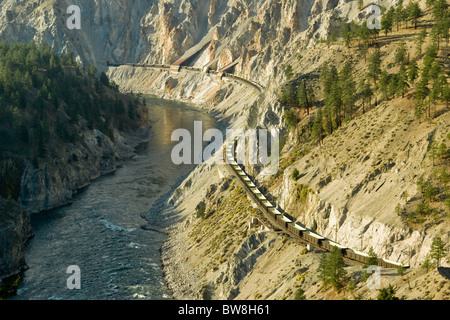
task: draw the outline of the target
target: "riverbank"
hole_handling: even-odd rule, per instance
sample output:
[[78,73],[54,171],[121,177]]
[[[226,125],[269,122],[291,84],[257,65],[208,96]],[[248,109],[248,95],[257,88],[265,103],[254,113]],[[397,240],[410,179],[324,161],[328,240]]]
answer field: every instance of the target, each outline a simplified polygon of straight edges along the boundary
[[[86,132],[86,139],[83,144],[67,146],[67,148],[61,150],[61,157],[58,162],[50,163],[41,163],[39,168],[33,168],[31,164],[26,165],[22,179],[22,194],[18,202],[2,200],[0,204],[2,227],[0,231],[0,243],[3,249],[0,270],[0,283],[5,279],[17,276],[28,269],[25,252],[27,243],[34,235],[30,220],[30,215],[37,214],[60,208],[72,203],[73,197],[81,190],[85,188],[100,177],[113,173],[125,163],[134,157],[136,148],[150,139],[151,133],[151,124],[146,124],[137,129],[122,135],[116,132],[117,141],[113,142],[99,131],[93,131],[92,136]],[[77,161],[64,161],[64,159],[73,159],[73,155],[77,155]],[[81,156],[80,152],[85,152],[87,156]],[[108,153],[108,158],[103,157]]]

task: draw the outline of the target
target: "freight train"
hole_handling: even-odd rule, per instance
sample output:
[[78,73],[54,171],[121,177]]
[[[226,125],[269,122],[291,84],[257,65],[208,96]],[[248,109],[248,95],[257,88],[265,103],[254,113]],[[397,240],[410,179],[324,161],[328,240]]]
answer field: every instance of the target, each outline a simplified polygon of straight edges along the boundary
[[[272,224],[286,233],[301,241],[302,243],[311,245],[321,250],[330,251],[335,247],[339,249],[344,258],[362,264],[367,264],[369,257],[367,254],[347,247],[339,244],[330,239],[326,238],[307,228],[290,215],[284,212],[280,212],[266,197],[257,187],[250,177],[237,162],[234,153],[237,141],[236,138],[233,142],[226,144],[226,162],[240,182],[249,196],[257,205],[264,215]],[[397,268],[401,266],[407,268],[410,266],[378,257],[378,266],[386,268]]]

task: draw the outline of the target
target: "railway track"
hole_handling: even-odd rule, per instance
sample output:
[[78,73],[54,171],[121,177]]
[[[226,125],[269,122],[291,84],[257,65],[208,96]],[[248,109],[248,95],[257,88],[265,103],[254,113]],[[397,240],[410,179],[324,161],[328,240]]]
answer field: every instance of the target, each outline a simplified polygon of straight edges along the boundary
[[[279,211],[266,197],[257,187],[250,176],[245,172],[235,159],[235,150],[237,141],[236,138],[233,142],[226,144],[225,159],[228,166],[248,195],[258,207],[264,216],[275,229],[279,229],[306,245],[311,245],[321,250],[330,251],[335,247],[339,249],[345,259],[362,264],[366,265],[369,258],[367,254],[347,247],[326,238],[307,228],[287,213]],[[408,268],[410,266],[378,257],[378,266],[386,268],[397,268],[401,266]]]
[[[264,90],[264,87],[258,83],[230,73],[220,72],[212,70],[209,70],[203,73],[219,75],[222,77],[245,83],[247,85],[252,87],[256,89],[262,94]],[[113,67],[128,66],[139,68],[150,68],[169,71],[174,70],[173,65],[153,64],[133,64],[129,63],[121,64],[117,64],[107,63],[107,66]],[[204,72],[200,68],[196,68],[187,66],[177,66],[175,71],[179,72],[181,70],[186,70],[194,72]]]

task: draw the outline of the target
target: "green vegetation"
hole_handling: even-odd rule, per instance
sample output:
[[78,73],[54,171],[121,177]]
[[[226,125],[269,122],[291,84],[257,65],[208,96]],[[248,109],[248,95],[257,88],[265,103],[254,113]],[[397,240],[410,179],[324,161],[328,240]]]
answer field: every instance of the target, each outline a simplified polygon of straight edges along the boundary
[[287,80],[290,80],[293,75],[293,70],[291,65],[288,65],[285,70],[285,73]]
[[430,256],[431,258],[436,260],[436,266],[439,267],[441,259],[445,257],[447,255],[448,251],[446,247],[446,243],[442,241],[441,237],[436,237],[433,241],[431,247]]
[[284,114],[284,119],[287,125],[290,129],[294,129],[298,123],[298,119],[297,116],[293,110],[286,110]]
[[306,300],[306,296],[304,290],[301,288],[299,288],[295,293],[294,300]]
[[366,263],[366,267],[372,266],[373,265],[377,266],[378,264],[378,257],[375,252],[373,248],[374,247],[370,247],[369,249],[368,256],[369,256]]
[[23,169],[22,159],[29,159],[36,168],[45,157],[56,158],[62,144],[80,142],[86,130],[98,129],[114,141],[113,127],[123,131],[138,127],[135,118],[140,118],[139,105],[137,101],[119,94],[115,84],[110,82],[104,72],[96,79],[97,72],[92,65],[85,70],[74,60],[72,53],[59,55],[52,51],[48,45],[44,44],[39,45],[32,41],[28,44],[0,42],[0,176],[2,177],[0,185],[0,196],[14,199],[18,197],[19,180]]
[[297,187],[296,192],[296,196],[297,200],[301,203],[303,203],[308,199],[308,195],[314,192],[308,186],[303,184],[299,184]]
[[381,289],[377,298],[377,300],[399,300],[399,298],[395,296],[396,291],[395,290],[392,286],[392,285],[388,284],[390,285],[386,288],[383,288]]
[[324,286],[331,284],[334,289],[338,292],[343,288],[346,280],[347,274],[344,268],[345,264],[341,251],[337,247],[333,247],[330,253],[322,254],[317,272],[319,273],[319,278],[323,283]]
[[7,279],[4,279],[3,282],[0,282],[0,300],[3,300],[12,297],[16,295],[18,286],[21,278],[20,275],[19,276],[11,277]]
[[421,266],[422,269],[426,270],[427,274],[428,273],[430,269],[434,267],[434,265],[431,261],[430,255],[427,255],[424,261]]
[[300,174],[297,168],[295,168],[292,173],[291,176],[291,178],[295,181],[297,181]]

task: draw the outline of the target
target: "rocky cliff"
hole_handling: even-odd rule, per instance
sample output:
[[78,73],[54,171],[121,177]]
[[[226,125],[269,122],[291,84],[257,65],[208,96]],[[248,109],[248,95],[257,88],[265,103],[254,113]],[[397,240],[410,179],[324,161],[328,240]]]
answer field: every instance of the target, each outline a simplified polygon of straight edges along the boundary
[[91,181],[105,174],[112,173],[122,164],[124,160],[134,155],[134,148],[141,142],[145,141],[149,136],[148,128],[143,128],[125,136],[115,131],[115,142],[98,130],[86,131],[82,143],[66,144],[60,151],[57,159],[49,159],[44,162],[40,162],[38,169],[29,161],[24,170],[21,181],[21,191],[19,201],[22,208],[30,213],[34,213],[48,210],[69,204],[79,189],[89,185]]
[[0,251],[0,286],[3,279],[14,276],[26,269],[27,266],[25,260],[25,244],[33,235],[30,223],[30,216],[18,206],[16,202],[6,200],[0,197],[0,248],[3,248]]

